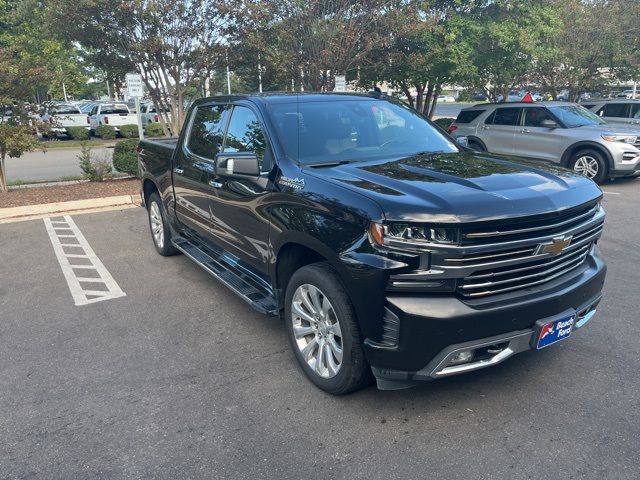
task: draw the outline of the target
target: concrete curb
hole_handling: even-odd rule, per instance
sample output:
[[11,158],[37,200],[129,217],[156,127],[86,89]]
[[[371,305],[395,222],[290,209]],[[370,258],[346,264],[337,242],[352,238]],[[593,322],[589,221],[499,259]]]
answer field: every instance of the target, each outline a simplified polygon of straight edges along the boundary
[[6,208],[0,209],[0,224],[16,222],[37,219],[65,214],[74,214],[72,215],[131,208],[140,206],[140,197],[137,195],[125,195],[121,196],[117,196],[44,204],[16,207]]

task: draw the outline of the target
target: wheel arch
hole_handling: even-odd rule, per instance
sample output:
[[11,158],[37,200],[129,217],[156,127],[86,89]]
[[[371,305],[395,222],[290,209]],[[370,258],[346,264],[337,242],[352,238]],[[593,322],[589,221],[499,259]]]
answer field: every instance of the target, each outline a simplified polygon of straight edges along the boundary
[[142,179],[142,191],[144,204],[145,208],[148,204],[148,201],[151,195],[156,192],[160,195],[159,189],[155,182],[151,178],[147,177]]
[[470,136],[467,136],[469,143],[470,143],[474,142],[479,144],[483,149],[486,153],[488,151],[485,143],[478,137],[473,135],[468,135]]
[[598,143],[589,141],[582,141],[574,144],[567,148],[563,154],[561,160],[561,165],[568,168],[570,159],[578,152],[582,150],[594,150],[601,154],[606,161],[610,171],[615,168],[613,159],[609,151],[604,147]]

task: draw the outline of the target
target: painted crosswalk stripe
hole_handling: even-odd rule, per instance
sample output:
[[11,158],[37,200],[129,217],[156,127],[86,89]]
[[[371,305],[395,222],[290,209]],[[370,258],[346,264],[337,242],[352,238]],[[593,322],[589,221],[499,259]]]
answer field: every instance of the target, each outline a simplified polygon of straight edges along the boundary
[[[73,298],[76,306],[85,305],[97,302],[126,296],[91,247],[84,236],[70,216],[63,216],[64,220],[52,220],[48,218],[44,219],[45,226],[50,238],[55,253]],[[88,271],[95,271],[96,277],[86,277]],[[88,262],[88,264],[75,264],[78,259]],[[76,239],[78,244],[68,243],[70,238]],[[65,252],[65,248],[75,248],[72,253]],[[97,286],[104,286],[104,290],[97,288],[96,284],[103,284]],[[82,283],[88,283],[87,288],[83,287]],[[58,234],[58,231],[64,231],[64,234]]]

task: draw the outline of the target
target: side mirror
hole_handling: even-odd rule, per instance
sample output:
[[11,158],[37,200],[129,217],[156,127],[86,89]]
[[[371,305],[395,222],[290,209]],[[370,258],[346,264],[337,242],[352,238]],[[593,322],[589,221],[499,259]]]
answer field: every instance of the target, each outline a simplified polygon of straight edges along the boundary
[[469,148],[469,144],[468,137],[466,136],[461,136],[456,138],[457,143],[461,146],[467,148]]
[[260,167],[257,156],[252,153],[237,153],[235,154],[225,154],[219,155],[216,164],[216,173],[223,175],[235,175],[260,176]]
[[559,127],[558,123],[554,121],[549,119],[546,119],[541,122],[540,126],[546,128],[554,129]]

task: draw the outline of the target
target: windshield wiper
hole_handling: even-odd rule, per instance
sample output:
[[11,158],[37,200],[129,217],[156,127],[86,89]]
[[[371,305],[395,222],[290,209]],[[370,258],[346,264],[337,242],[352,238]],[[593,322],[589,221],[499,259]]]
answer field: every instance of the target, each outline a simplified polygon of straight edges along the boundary
[[339,160],[341,161],[330,162],[326,162],[314,164],[309,164],[303,165],[310,168],[331,167],[348,164],[354,162],[354,160]]

